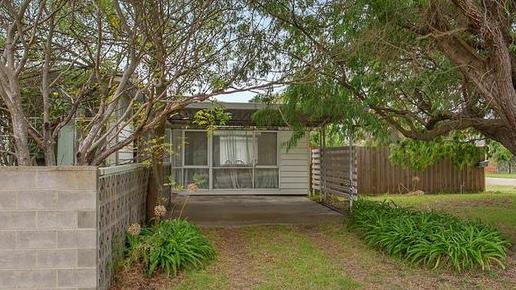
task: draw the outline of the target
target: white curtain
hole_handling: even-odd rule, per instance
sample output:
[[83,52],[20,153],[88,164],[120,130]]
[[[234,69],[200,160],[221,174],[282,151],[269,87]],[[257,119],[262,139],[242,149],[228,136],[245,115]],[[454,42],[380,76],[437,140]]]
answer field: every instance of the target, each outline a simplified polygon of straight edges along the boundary
[[220,152],[220,160],[221,166],[252,166],[253,162],[254,155],[254,144],[253,140],[251,136],[233,135],[234,136],[229,135],[229,136],[219,136]]
[[215,154],[219,155],[214,157],[215,166],[220,167],[229,167],[222,169],[214,169],[214,188],[252,188],[252,167],[254,163],[255,149],[255,142],[253,137],[250,133],[241,131],[220,131],[214,139]]
[[276,133],[264,133],[255,135],[251,132],[241,131],[228,131],[216,131],[213,140],[213,188],[226,189],[253,188],[253,177],[254,179],[254,188],[278,188],[278,168],[263,168],[255,167],[253,176],[253,169],[256,165],[263,166],[277,166]]
[[256,170],[255,168],[255,188],[278,188],[278,170],[276,169],[261,169],[257,168]]

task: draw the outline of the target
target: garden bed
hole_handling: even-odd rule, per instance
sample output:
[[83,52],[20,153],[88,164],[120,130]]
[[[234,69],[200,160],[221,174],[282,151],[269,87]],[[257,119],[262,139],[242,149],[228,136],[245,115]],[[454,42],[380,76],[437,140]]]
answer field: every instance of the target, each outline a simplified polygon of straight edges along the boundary
[[510,243],[494,228],[475,221],[464,221],[445,213],[430,211],[425,212],[412,209],[399,207],[391,201],[378,202],[363,199],[355,202],[352,212],[352,225],[357,228],[368,244],[383,251],[392,256],[417,264],[421,264],[434,268],[449,266],[458,271],[468,270],[477,267],[483,270],[489,269],[494,265],[504,268]]

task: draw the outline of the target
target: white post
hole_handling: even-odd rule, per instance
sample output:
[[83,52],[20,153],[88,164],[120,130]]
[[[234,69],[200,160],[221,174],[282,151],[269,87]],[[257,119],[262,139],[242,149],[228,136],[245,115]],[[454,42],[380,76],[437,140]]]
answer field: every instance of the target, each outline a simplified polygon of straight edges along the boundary
[[356,191],[354,182],[353,178],[354,168],[354,159],[353,138],[353,128],[351,128],[349,134],[349,177],[350,197],[350,211],[352,210],[353,202],[356,198]]
[[319,201],[322,202],[323,180],[323,159],[322,155],[323,139],[323,134],[322,125],[319,129],[319,171],[320,175],[319,186]]

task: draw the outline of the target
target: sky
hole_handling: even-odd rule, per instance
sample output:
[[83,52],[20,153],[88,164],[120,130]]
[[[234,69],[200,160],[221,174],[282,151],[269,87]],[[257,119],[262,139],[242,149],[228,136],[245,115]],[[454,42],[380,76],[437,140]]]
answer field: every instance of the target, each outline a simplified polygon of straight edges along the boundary
[[[246,103],[250,100],[255,96],[261,93],[262,94],[266,93],[266,90],[261,89],[263,90],[245,91],[228,94],[220,95],[215,97],[215,100],[223,102],[229,102]],[[285,90],[286,86],[282,85],[271,88],[273,89],[271,93],[276,94],[280,93]]]
[[222,102],[231,102],[246,103],[256,95],[258,94],[255,92],[247,91],[243,91],[245,92],[238,92],[230,94],[216,96],[215,99]]

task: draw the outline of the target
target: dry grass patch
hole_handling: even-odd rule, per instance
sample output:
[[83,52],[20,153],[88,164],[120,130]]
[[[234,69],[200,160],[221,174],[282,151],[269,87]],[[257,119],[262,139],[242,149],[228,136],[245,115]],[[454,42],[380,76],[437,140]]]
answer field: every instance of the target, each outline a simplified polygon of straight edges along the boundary
[[141,264],[134,264],[123,268],[116,274],[112,289],[113,290],[147,290],[168,289],[178,282],[181,278],[181,276],[171,277],[158,271],[148,278],[145,274],[145,265]]
[[253,227],[245,229],[245,233],[251,246],[252,252],[252,261],[263,280],[253,289],[351,289],[360,288],[359,284],[338,269],[328,256],[315,245],[311,241],[308,237],[299,230],[300,226],[274,226],[272,227]]
[[219,257],[218,262],[218,269],[224,273],[228,278],[228,285],[230,289],[251,289],[259,283],[260,279],[251,261],[250,244],[241,229],[233,228],[220,228],[218,229],[211,230],[213,236],[217,236],[215,244]]

